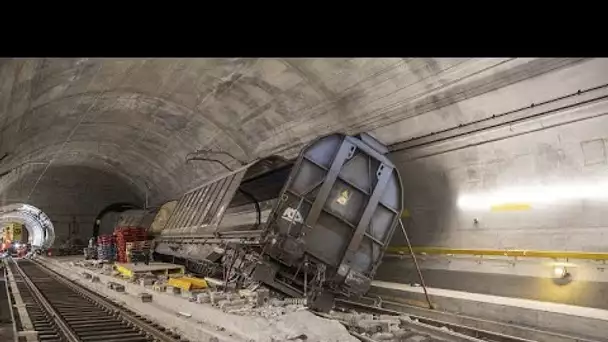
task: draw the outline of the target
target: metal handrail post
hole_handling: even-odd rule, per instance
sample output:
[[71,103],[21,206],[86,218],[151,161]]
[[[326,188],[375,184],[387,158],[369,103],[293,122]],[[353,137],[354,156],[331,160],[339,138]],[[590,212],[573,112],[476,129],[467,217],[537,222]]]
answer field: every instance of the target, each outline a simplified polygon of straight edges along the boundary
[[407,244],[416,269],[425,295],[425,297],[430,309],[434,309],[429,296],[428,293],[424,279],[418,264],[417,259],[413,250],[408,236],[402,221],[403,220],[399,219],[399,223]]

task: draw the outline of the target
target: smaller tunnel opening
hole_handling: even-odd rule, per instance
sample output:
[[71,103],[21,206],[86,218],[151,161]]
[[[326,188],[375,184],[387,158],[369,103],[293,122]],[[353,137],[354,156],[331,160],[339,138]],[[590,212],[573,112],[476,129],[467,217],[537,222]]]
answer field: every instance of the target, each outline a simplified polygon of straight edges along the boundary
[[53,245],[55,238],[55,232],[53,224],[48,215],[41,210],[29,204],[17,203],[0,207],[0,224],[6,226],[7,224],[16,223],[23,225],[27,232],[26,234],[20,234],[19,239],[21,243],[27,243],[31,245],[33,249],[45,249],[49,248]]
[[92,236],[95,237],[99,236],[101,234],[111,234],[117,221],[120,214],[126,211],[134,209],[141,209],[141,207],[137,205],[130,203],[113,203],[101,210],[95,219]]
[[[31,172],[25,173],[5,186],[0,199],[5,203],[26,203],[42,210],[51,218],[54,228],[55,238],[53,244],[54,249],[80,250],[94,234],[96,219],[103,210],[114,203],[137,204],[144,203],[141,194],[136,186],[117,174],[92,167],[75,165],[53,165],[44,173]],[[106,214],[106,219],[110,218],[111,214]],[[104,226],[102,218],[100,230]]]

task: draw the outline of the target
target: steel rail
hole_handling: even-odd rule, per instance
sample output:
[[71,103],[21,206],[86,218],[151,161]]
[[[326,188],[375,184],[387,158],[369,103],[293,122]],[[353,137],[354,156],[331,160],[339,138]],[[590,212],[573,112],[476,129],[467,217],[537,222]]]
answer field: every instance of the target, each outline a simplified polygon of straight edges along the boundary
[[9,288],[8,273],[8,263],[7,263],[2,262],[5,267],[4,271],[5,287],[9,309],[9,312],[12,324],[13,336],[13,340],[14,342],[18,342],[19,338],[19,332],[18,330],[13,307],[13,303],[11,297],[11,292]]
[[482,329],[474,328],[458,324],[443,321],[410,314],[404,312],[380,307],[359,302],[342,299],[336,299],[336,306],[348,309],[356,309],[368,313],[384,315],[401,316],[408,316],[412,319],[416,319],[421,324],[429,326],[433,326],[437,328],[446,327],[451,330],[460,334],[466,335],[476,339],[480,339],[488,341],[503,342],[535,342],[535,341],[523,338],[503,334]]
[[[425,342],[430,338],[433,342],[483,342],[484,340],[469,336],[464,334],[443,329],[435,326],[413,321],[405,321],[400,318],[402,328],[408,331],[401,332],[407,335],[407,340],[419,337],[426,337]],[[364,342],[380,342],[372,337],[364,335],[356,331],[350,323],[341,319],[334,317],[330,314],[319,313],[315,312],[315,314],[321,317],[329,319],[336,320],[347,328],[351,335]],[[396,337],[389,340],[393,340],[398,339],[402,341],[403,337]]]
[[80,285],[34,261],[25,260],[17,263],[14,259],[10,266],[15,274],[19,274],[21,291],[27,294],[26,310],[34,316],[34,328],[39,334],[40,340],[59,341],[95,341],[168,342],[187,342],[174,333],[116,303]]
[[607,341],[604,339],[596,339],[592,337],[588,337],[572,335],[567,335],[563,333],[536,329],[528,326],[522,326],[508,323],[493,321],[475,317],[425,308],[421,306],[415,306],[389,300],[383,298],[381,303],[382,307],[378,307],[377,300],[370,297],[363,297],[357,302],[340,299],[337,299],[337,308],[343,301],[347,306],[356,307],[364,311],[394,315],[407,316],[420,322],[440,326],[446,326],[451,329],[456,330],[464,328],[481,332],[489,332],[494,335],[499,336],[505,336],[525,341],[576,342],[594,342]]
[[138,328],[148,335],[160,342],[184,342],[184,340],[182,339],[169,336],[163,331],[159,329],[152,324],[132,313],[128,310],[114,303],[94,292],[80,285],[75,283],[56,272],[43,266],[43,265],[36,261],[30,261],[36,265],[43,271],[52,276],[52,277],[76,292],[87,297],[107,310],[119,316],[120,319],[129,323]]
[[40,291],[37,287],[21,268],[16,261],[13,260],[16,269],[20,275],[30,291],[34,296],[36,301],[49,313],[57,326],[61,331],[65,338],[70,342],[80,342],[81,340],[77,337],[73,331],[50,303],[47,299]]

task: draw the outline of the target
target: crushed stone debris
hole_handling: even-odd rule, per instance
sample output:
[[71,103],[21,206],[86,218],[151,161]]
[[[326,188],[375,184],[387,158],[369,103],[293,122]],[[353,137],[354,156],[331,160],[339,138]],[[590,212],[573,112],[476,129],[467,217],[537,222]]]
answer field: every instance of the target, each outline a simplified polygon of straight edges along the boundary
[[[249,342],[282,342],[286,341],[295,342],[355,342],[360,341],[350,334],[344,326],[336,320],[319,317],[307,309],[305,300],[293,298],[285,298],[281,299],[271,296],[266,289],[260,288],[253,291],[243,291],[239,293],[222,294],[212,290],[205,291],[192,296],[192,299],[197,301],[196,305],[206,306],[206,310],[217,310],[219,316],[226,315],[230,318],[218,325],[212,325],[206,318],[191,312],[178,312],[178,315],[190,321],[190,324],[197,325],[215,326],[216,331],[225,333],[230,336],[239,336]],[[68,266],[85,268],[89,271],[109,276],[116,275],[109,264],[96,265],[92,263],[72,262]],[[166,278],[157,277],[152,284],[156,288],[164,290]],[[145,285],[149,286],[150,275],[144,275]],[[176,294],[176,300],[187,302],[189,298],[183,298]],[[130,282],[140,286],[140,281],[133,278]]]

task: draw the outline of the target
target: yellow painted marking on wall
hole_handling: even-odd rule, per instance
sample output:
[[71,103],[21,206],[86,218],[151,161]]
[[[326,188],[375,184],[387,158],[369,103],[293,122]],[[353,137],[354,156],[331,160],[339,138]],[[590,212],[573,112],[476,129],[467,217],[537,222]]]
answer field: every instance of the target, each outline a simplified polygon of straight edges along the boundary
[[401,217],[403,218],[407,218],[411,217],[411,215],[408,209],[403,209]]
[[522,211],[529,210],[531,209],[531,205],[526,203],[507,203],[503,204],[495,205],[491,206],[491,210],[492,212],[513,211]]
[[[560,258],[569,259],[607,260],[608,260],[608,253],[583,252],[575,251],[556,251],[534,250],[507,250],[485,249],[456,249],[437,247],[411,247],[415,254],[453,255],[496,256],[519,257],[544,258],[549,258],[556,259]],[[388,253],[395,254],[409,254],[409,250],[407,246],[390,246],[387,250]]]

